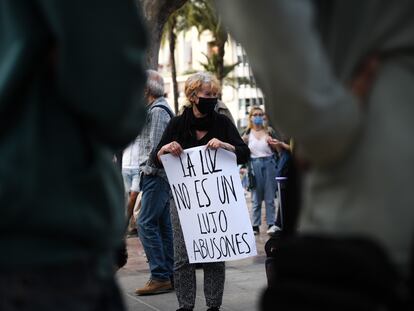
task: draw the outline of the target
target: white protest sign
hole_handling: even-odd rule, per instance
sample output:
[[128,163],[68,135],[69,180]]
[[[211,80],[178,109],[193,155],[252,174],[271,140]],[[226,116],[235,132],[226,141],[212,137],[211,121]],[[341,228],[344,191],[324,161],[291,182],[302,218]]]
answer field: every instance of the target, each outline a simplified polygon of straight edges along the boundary
[[178,157],[168,154],[161,157],[164,168],[166,172],[179,216],[184,236],[187,251],[190,263],[225,261],[240,259],[256,255],[257,253],[255,241],[244,194],[234,153],[222,149],[214,150],[201,146],[187,149]]

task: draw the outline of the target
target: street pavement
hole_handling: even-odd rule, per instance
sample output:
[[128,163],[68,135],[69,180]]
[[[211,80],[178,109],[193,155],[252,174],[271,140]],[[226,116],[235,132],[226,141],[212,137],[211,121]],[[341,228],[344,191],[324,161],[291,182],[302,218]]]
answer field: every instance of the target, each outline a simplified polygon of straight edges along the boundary
[[[262,225],[261,230],[261,234],[256,236],[257,252],[257,256],[241,260],[226,262],[226,278],[222,309],[220,310],[227,311],[250,311],[259,310],[258,305],[261,294],[266,286],[265,259],[264,244],[269,238],[266,233],[267,225]],[[118,271],[117,276],[124,295],[128,311],[175,311],[178,307],[177,299],[174,292],[167,293],[149,296],[138,296],[134,293],[136,288],[141,287],[148,281],[149,275],[149,270],[141,243],[137,237],[132,237],[127,239],[129,257],[127,265]],[[197,287],[197,296],[194,311],[204,311],[207,309],[203,292],[203,272],[201,268],[196,271]],[[262,213],[264,213],[264,207]]]

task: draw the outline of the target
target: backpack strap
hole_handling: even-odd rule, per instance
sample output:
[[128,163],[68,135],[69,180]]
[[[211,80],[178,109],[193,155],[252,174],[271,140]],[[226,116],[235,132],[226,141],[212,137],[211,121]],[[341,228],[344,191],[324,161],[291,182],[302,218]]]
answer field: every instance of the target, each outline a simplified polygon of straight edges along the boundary
[[174,113],[167,107],[163,105],[157,104],[159,105],[155,105],[150,108],[150,111],[154,109],[155,108],[160,108],[164,109],[169,115],[171,119],[172,118],[174,117]]

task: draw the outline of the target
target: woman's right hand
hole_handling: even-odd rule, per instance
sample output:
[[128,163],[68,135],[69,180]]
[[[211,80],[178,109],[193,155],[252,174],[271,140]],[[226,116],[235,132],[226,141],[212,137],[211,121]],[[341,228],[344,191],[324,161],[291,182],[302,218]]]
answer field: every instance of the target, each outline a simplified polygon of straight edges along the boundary
[[181,146],[178,142],[174,141],[170,143],[163,146],[158,153],[158,157],[159,157],[164,154],[169,153],[175,156],[179,156],[183,151],[182,147]]

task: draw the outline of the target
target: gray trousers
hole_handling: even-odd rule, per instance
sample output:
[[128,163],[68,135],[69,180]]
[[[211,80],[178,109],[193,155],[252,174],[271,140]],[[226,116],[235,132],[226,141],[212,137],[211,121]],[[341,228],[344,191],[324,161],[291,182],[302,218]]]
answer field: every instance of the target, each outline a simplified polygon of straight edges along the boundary
[[[195,264],[190,264],[188,258],[183,235],[177,210],[175,203],[171,200],[170,210],[171,212],[171,219],[173,231],[174,255],[174,286],[180,308],[193,309],[195,304],[196,292],[196,283]],[[222,303],[222,299],[223,295],[225,278],[225,262],[215,262],[213,263],[203,263],[204,279],[204,293],[206,301],[206,305],[209,307],[220,307]]]

